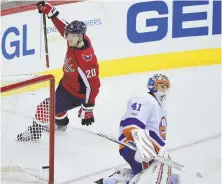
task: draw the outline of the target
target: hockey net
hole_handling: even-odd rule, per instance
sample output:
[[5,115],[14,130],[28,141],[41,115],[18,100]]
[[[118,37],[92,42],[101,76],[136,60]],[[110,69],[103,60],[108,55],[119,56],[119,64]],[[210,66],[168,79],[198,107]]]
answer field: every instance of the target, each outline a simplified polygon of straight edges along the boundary
[[[52,75],[20,75],[16,76],[7,76],[1,78],[1,183],[54,183],[54,127],[55,105],[55,81]],[[29,132],[28,126],[33,125],[33,120],[35,116],[37,106],[43,109],[38,109],[40,116],[44,118],[44,126],[42,126],[41,139],[37,140],[33,139],[28,140],[18,141],[18,135],[25,132]],[[39,136],[37,131],[34,136]]]

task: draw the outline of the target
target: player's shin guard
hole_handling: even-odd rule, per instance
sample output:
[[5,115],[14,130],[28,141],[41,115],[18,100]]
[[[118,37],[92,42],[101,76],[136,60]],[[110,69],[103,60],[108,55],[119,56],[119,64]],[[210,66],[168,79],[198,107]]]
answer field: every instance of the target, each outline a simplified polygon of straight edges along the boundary
[[17,141],[33,141],[38,140],[40,139],[42,135],[42,131],[47,128],[43,126],[39,124],[38,124],[34,121],[33,120],[33,125],[28,127],[28,130],[24,132],[17,135]]
[[68,123],[69,125],[69,118],[67,116],[67,112],[62,113],[56,114],[55,120],[56,128],[57,131],[65,131],[67,128]]

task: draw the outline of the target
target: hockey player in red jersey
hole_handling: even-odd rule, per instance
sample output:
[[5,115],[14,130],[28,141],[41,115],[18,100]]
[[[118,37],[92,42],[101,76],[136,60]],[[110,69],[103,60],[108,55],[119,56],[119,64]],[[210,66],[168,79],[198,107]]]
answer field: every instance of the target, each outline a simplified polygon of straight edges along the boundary
[[[90,39],[87,37],[86,32],[87,28],[84,22],[76,20],[70,23],[62,21],[57,17],[59,13],[55,7],[43,1],[36,4],[40,13],[45,13],[51,20],[59,32],[67,41],[67,51],[65,57],[63,68],[63,76],[56,90],[56,113],[55,122],[57,129],[62,131],[66,130],[67,126],[69,122],[67,111],[76,107],[81,106],[80,111],[79,109],[78,117],[81,118],[82,125],[90,126],[94,121],[93,109],[95,105],[95,100],[99,92],[100,85],[99,72],[99,68],[96,55],[95,55]],[[45,127],[44,123],[46,122],[47,117],[41,115],[47,110],[43,107],[49,102],[49,99],[45,99],[42,103],[38,105],[33,123],[33,125],[29,127],[27,132],[22,133],[17,136],[17,140],[21,141],[36,140],[40,139],[42,131]]]

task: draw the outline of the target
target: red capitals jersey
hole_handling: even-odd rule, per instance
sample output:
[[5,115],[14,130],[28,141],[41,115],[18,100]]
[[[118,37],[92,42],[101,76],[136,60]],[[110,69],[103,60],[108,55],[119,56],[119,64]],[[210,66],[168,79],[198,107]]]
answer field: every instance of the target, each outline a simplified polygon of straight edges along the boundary
[[[65,89],[74,96],[78,97],[79,98],[86,98],[85,103],[95,104],[95,99],[99,92],[100,85],[99,72],[99,66],[97,60],[97,58],[92,47],[90,39],[85,35],[84,38],[85,47],[82,49],[78,49],[71,47],[67,46],[67,50],[63,67],[63,71],[64,73],[62,79],[62,83]],[[62,36],[64,37],[64,33],[66,24],[62,21],[55,17],[56,18],[52,18],[52,21]]]

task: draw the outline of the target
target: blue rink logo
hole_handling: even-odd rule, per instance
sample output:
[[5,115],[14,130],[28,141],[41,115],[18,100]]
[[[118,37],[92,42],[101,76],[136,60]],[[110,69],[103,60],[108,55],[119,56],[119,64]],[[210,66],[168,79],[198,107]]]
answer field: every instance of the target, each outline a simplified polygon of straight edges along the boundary
[[[169,30],[173,31],[172,32],[171,38],[194,37],[199,36],[214,35],[221,34],[221,21],[221,1],[216,0],[212,2],[208,2],[210,0],[186,1],[175,0],[171,2],[172,4],[172,14],[169,14],[169,10],[167,2],[162,1],[154,1],[142,2],[134,4],[128,9],[127,16],[127,36],[130,42],[135,43],[152,42],[161,40],[166,37]],[[184,8],[189,8],[192,7],[192,11],[188,13],[184,13]],[[193,20],[193,24],[188,27],[184,28],[183,25],[184,24],[192,22]],[[144,13],[149,13],[153,12],[152,18],[144,15]],[[198,25],[198,21],[205,21],[204,26]],[[138,31],[138,26],[143,25],[143,30]],[[212,17],[209,11],[212,11]],[[207,5],[207,10],[205,9]],[[140,16],[140,19],[137,17]]]
[[[16,57],[26,56],[35,54],[35,49],[28,48],[28,44],[27,46],[28,40],[28,35],[27,24],[25,24],[20,28],[14,27],[10,27],[5,30],[2,34],[1,42],[1,46],[2,54],[5,59],[10,60],[14,59]],[[12,40],[11,38],[13,38],[13,42]]]

